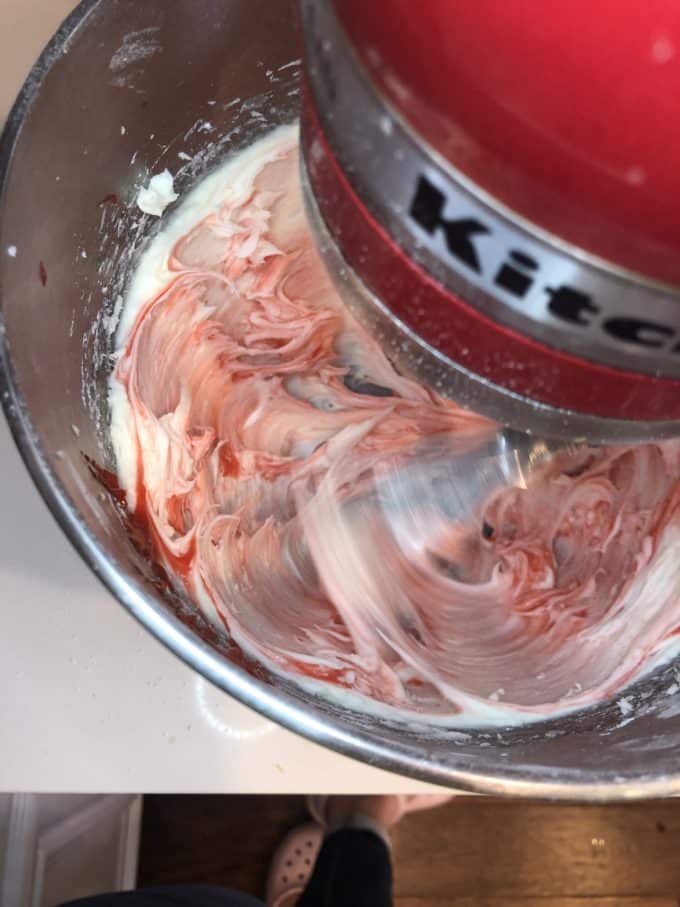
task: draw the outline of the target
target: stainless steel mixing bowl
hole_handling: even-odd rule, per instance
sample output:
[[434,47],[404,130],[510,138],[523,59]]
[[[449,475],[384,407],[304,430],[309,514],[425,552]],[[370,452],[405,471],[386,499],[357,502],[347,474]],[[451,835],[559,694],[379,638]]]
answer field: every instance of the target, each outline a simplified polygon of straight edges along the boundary
[[9,118],[0,147],[0,290],[2,298],[2,396],[7,416],[27,467],[59,523],[88,564],[126,608],[173,651],[218,686],[270,718],[322,744],[375,765],[419,778],[485,792],[595,800],[652,797],[680,791],[680,687],[671,664],[640,682],[625,698],[577,715],[519,729],[459,732],[436,730],[422,723],[382,720],[327,701],[244,662],[232,646],[209,630],[188,604],[173,596],[128,530],[102,480],[114,466],[107,440],[106,378],[110,367],[110,318],[138,252],[160,223],[142,216],[133,203],[139,186],[150,174],[168,166],[183,192],[225,155],[297,113],[300,41],[291,0],[85,0],[59,31],[34,68]]

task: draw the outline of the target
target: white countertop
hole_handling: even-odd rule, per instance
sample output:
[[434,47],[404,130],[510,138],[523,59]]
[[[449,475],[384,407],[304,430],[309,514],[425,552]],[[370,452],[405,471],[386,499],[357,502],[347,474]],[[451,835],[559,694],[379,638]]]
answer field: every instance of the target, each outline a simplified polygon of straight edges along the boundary
[[[210,685],[161,646],[125,612],[82,563],[46,509],[16,451],[4,418],[0,415],[0,498],[2,505],[0,560],[0,728],[0,791],[101,792],[368,792],[412,792],[429,790],[427,786],[359,764],[310,743],[265,720]],[[0,0],[0,120],[37,54],[73,3],[69,0]]]

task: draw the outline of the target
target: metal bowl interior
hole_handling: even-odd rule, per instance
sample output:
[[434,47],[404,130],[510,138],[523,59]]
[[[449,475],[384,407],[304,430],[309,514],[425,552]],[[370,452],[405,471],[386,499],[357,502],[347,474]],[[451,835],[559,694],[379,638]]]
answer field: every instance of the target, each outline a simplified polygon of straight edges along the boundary
[[0,259],[2,396],[7,416],[25,461],[52,512],[88,564],[126,608],[173,651],[218,686],[270,718],[318,742],[372,764],[423,779],[482,792],[595,800],[660,796],[680,792],[680,769],[675,751],[680,744],[680,686],[672,663],[641,681],[621,700],[566,718],[518,729],[451,731],[412,720],[380,718],[314,694],[244,661],[236,649],[205,626],[190,605],[171,593],[131,534],[101,479],[114,466],[107,440],[106,382],[110,367],[111,323],[117,299],[145,242],[162,224],[142,216],[134,204],[137,191],[149,174],[169,166],[184,192],[225,156],[279,123],[295,118],[299,103],[300,38],[291,0],[99,0],[85,0],[55,37],[32,72],[9,119],[0,148]]

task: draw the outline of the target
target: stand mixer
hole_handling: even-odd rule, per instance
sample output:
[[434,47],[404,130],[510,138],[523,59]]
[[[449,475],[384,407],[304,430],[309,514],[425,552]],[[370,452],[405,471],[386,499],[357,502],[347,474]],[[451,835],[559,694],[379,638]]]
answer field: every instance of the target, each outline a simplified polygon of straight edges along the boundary
[[418,10],[403,0],[378,4],[303,1],[308,85],[303,115],[304,183],[308,214],[327,267],[348,304],[378,338],[398,370],[510,429],[462,455],[442,441],[416,449],[408,465],[386,463],[369,491],[318,525],[326,550],[318,559],[337,582],[347,570],[364,580],[357,601],[377,596],[374,578],[382,573],[381,596],[392,596],[382,552],[369,539],[387,532],[405,555],[434,550],[447,525],[481,522],[481,506],[507,485],[527,486],[549,457],[578,447],[666,438],[680,432],[680,266],[672,237],[678,236],[678,180],[664,153],[675,141],[675,121],[666,106],[678,65],[674,60],[680,15],[668,2],[654,2],[642,12],[603,3],[594,11],[579,2],[546,21],[523,2],[460,4],[437,0]]
[[[470,725],[463,731],[402,714],[377,715],[353,699],[332,697],[247,662],[230,640],[215,636],[193,608],[164,584],[91,464],[114,471],[108,433],[109,323],[133,261],[160,226],[140,219],[135,200],[148,175],[169,169],[182,196],[223,160],[302,115],[309,207],[328,268],[341,283],[343,300],[361,315],[396,364],[457,401],[550,445],[626,443],[675,435],[679,416],[674,357],[675,293],[659,285],[680,285],[673,245],[676,189],[673,156],[677,18],[670,4],[648,3],[637,12],[608,3],[567,5],[556,20],[533,21],[516,4],[454,3],[305,4],[306,55],[296,23],[297,0],[166,0],[85,0],[44,52],[25,86],[0,143],[0,248],[17,247],[18,256],[0,255],[0,380],[7,417],[32,476],[65,533],[118,600],[157,638],[211,682],[269,718],[320,744],[401,774],[488,793],[595,800],[668,796],[679,792],[680,686],[677,664],[666,659],[616,696],[526,725]],[[454,168],[464,190],[481,185],[467,209],[434,208],[444,221],[479,220],[489,233],[470,233],[471,224],[428,232],[409,216],[420,168],[441,195]],[[159,51],[131,66],[132,91],[108,67],[127,35],[150,32]],[[621,152],[612,173],[590,166],[584,144],[568,165],[574,141],[592,138]],[[449,243],[460,250],[460,232],[468,236],[483,276],[448,254]],[[634,648],[638,623],[625,612],[614,631]],[[654,610],[658,595],[630,596],[638,620]],[[544,103],[539,111],[503,93],[534,90]],[[306,110],[301,111],[297,62],[307,56]],[[348,79],[370,88],[363,106],[352,101]],[[549,115],[585,119],[588,129],[552,123]],[[669,538],[663,566],[673,573],[677,549]],[[509,430],[490,422],[490,450]],[[481,653],[474,666],[488,680],[489,659]],[[645,320],[630,344],[616,337]],[[457,116],[442,114],[446,101],[465,106]],[[594,666],[614,650],[602,646],[590,659]],[[671,575],[663,586],[670,598],[680,582]],[[442,27],[455,8],[455,35]],[[197,130],[197,123],[214,125],[214,135]],[[661,444],[645,453],[657,462]],[[574,654],[586,658],[577,635]],[[206,157],[207,135],[217,139]],[[618,101],[603,103],[608,88]]]
[[570,4],[553,16],[537,16],[535,5],[524,2],[466,4],[437,0],[415,7],[407,0],[373,3],[303,0],[308,82],[302,129],[309,208],[326,261],[349,302],[371,322],[396,364],[460,403],[504,424],[535,434],[600,443],[665,438],[680,433],[680,334],[679,177],[669,152],[679,138],[674,97],[679,74],[680,11],[668,0],[654,0],[643,9],[608,2]]

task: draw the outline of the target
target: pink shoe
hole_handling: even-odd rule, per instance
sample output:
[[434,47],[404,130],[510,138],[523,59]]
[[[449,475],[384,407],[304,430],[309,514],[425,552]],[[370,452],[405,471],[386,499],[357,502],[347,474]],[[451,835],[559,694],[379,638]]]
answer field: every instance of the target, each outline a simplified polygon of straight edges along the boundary
[[323,839],[323,829],[318,823],[309,823],[291,830],[282,841],[275,853],[271,863],[268,877],[266,902],[268,907],[293,907],[309,880]]

